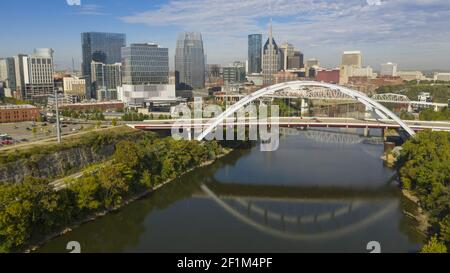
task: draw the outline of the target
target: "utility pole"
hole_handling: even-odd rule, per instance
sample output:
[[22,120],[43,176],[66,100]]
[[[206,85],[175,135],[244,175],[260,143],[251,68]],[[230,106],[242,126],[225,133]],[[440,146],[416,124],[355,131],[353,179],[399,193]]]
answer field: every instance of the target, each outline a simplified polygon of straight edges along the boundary
[[58,95],[57,90],[58,89],[54,88],[55,105],[56,117],[56,121],[57,135],[57,139],[58,143],[61,143],[61,131],[59,115],[58,102]]

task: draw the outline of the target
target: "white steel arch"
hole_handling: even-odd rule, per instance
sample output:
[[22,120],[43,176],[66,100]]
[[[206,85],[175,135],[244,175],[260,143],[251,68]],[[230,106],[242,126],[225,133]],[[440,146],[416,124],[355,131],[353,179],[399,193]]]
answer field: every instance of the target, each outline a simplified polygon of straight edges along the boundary
[[231,106],[225,111],[218,116],[211,122],[207,124],[207,128],[197,137],[198,142],[202,140],[209,134],[212,133],[217,126],[221,124],[224,120],[232,115],[241,108],[250,103],[264,96],[276,93],[276,92],[281,91],[287,88],[298,89],[309,86],[315,86],[329,88],[333,90],[337,90],[345,95],[362,103],[369,109],[374,111],[383,118],[389,117],[402,127],[410,136],[414,136],[415,132],[410,127],[391,111],[379,103],[362,93],[342,86],[314,81],[292,81],[273,85],[259,90],[243,98]]

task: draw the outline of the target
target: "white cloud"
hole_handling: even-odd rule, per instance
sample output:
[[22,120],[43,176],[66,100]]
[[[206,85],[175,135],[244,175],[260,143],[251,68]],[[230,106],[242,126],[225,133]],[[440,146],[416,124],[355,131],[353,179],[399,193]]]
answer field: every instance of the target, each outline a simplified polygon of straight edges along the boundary
[[81,0],[66,0],[67,4],[71,6],[80,6],[81,4]]
[[[425,42],[440,45],[448,44],[450,40],[450,2],[446,0],[349,0],[345,1],[335,0],[238,0],[172,0],[155,9],[124,16],[120,19],[127,23],[144,24],[153,27],[175,26],[181,30],[196,31],[201,31],[208,40],[207,46],[211,55],[215,54],[219,56],[224,52],[231,52],[230,46],[234,47],[233,52],[245,56],[246,35],[250,33],[267,33],[267,24],[269,17],[274,16],[274,33],[279,42],[289,41],[300,48],[358,46],[363,45],[372,46],[377,44],[381,46],[385,45],[412,46]],[[235,47],[239,44],[244,45],[240,48]]]

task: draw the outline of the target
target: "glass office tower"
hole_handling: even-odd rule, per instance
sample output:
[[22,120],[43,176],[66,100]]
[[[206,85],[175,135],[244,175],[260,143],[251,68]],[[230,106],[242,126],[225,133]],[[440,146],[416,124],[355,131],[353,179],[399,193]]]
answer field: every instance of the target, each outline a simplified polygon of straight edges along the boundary
[[249,74],[256,73],[261,73],[262,67],[261,69],[262,57],[262,34],[250,34],[252,35],[248,35],[248,72]]
[[185,32],[178,35],[175,58],[175,67],[176,85],[178,90],[200,89],[205,87],[205,57],[201,33],[189,32]]
[[88,33],[81,33],[82,45],[82,56],[83,60],[82,65],[82,73],[87,79],[87,95],[90,99],[96,96],[91,87],[91,65],[92,61],[99,62],[106,64],[113,64],[121,62],[121,48],[126,46],[126,35],[117,33],[88,32]]
[[169,84],[169,52],[168,48],[163,48],[156,44],[146,44],[131,44],[130,46],[122,48],[122,66],[123,76],[122,80],[123,84],[132,85],[165,84]]

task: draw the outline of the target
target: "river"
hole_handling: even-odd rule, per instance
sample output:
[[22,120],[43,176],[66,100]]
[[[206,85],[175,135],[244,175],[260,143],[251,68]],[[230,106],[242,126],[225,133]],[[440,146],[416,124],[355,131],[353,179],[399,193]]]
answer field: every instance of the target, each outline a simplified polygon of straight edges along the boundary
[[416,220],[406,215],[416,213],[417,207],[402,196],[394,180],[395,172],[384,165],[380,158],[384,146],[361,136],[343,131],[291,131],[280,139],[280,148],[274,152],[261,152],[258,144],[251,148],[237,150],[212,164],[182,176],[156,192],[117,211],[80,227],[45,244],[38,252],[68,252],[65,247],[70,240],[80,242],[82,252],[309,252],[369,252],[366,248],[369,241],[379,242],[382,252],[416,252],[421,248],[423,238],[415,228]]

